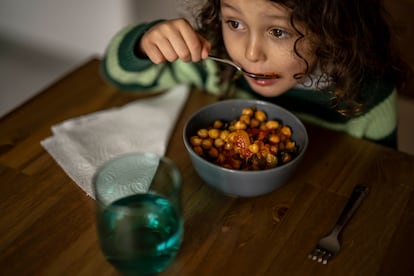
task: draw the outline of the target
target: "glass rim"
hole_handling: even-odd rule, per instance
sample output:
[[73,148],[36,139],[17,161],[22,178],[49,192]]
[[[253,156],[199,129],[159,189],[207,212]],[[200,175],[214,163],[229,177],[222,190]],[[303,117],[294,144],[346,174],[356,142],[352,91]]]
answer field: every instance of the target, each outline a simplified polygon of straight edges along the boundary
[[[138,156],[142,156],[149,155],[156,159],[160,162],[168,166],[170,173],[173,185],[175,190],[180,190],[182,185],[182,176],[180,171],[178,167],[173,160],[168,157],[152,152],[129,152],[131,153],[122,154],[111,158],[98,167],[93,175],[92,179],[92,183],[95,200],[99,205],[106,208],[114,202],[123,198],[136,194],[154,194],[162,197],[168,199],[161,194],[157,193],[153,191],[143,192],[139,192],[128,194],[107,202],[106,203],[102,196],[97,190],[97,184],[96,186],[97,179],[102,171],[115,163],[130,157]],[[122,208],[126,208],[121,206],[112,206],[110,207]]]

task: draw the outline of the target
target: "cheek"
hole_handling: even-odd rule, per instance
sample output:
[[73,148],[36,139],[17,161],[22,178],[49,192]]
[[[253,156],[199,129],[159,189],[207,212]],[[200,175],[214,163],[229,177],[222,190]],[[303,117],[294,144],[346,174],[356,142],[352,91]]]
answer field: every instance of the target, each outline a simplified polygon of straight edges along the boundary
[[290,49],[282,53],[281,51],[273,56],[272,59],[277,68],[275,70],[279,69],[283,76],[287,77],[288,76],[292,76],[299,73],[304,73],[306,69],[306,65],[303,59],[299,57]]
[[291,49],[281,54],[273,56],[274,63],[280,68],[281,72],[284,76],[291,76],[293,79],[293,75],[311,73],[313,69],[316,60],[313,54],[306,53],[302,51],[299,51],[299,56]]
[[224,27],[222,32],[223,38],[224,46],[227,52],[231,57],[232,55],[232,53],[238,48],[233,46],[236,44],[234,43],[235,39],[232,36],[231,32],[225,30],[225,28]]

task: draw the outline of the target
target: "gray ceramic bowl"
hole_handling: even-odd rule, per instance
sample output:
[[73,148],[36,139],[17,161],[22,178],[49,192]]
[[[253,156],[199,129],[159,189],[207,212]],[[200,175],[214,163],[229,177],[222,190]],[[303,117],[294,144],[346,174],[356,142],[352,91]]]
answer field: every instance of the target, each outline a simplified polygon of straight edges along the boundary
[[[186,123],[183,132],[183,140],[194,167],[199,176],[210,186],[224,193],[232,196],[251,197],[262,195],[270,192],[285,184],[294,173],[308,146],[308,137],[307,132],[303,124],[297,117],[287,110],[279,106],[264,101],[241,99],[235,99],[216,102],[201,109],[192,115]],[[299,154],[291,161],[285,164],[272,169],[253,171],[245,171],[228,169],[212,163],[201,157],[194,152],[190,144],[189,139],[191,136],[195,135],[198,129],[211,125],[213,121],[219,119],[225,121],[230,121],[238,118],[245,107],[255,107],[266,112],[269,119],[277,119],[281,120],[283,124],[288,125],[292,128],[292,137],[299,147]]]

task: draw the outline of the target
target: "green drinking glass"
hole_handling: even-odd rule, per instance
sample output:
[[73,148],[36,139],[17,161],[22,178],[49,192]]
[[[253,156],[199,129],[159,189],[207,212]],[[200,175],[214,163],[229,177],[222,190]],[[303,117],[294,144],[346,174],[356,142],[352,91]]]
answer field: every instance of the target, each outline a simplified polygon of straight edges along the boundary
[[170,159],[151,153],[134,153],[121,156],[110,161],[100,167],[94,176],[93,181],[97,210],[97,230],[101,248],[106,258],[117,270],[126,275],[149,275],[164,271],[173,261],[181,245],[183,237],[183,222],[181,208],[181,192],[182,178],[179,170]]

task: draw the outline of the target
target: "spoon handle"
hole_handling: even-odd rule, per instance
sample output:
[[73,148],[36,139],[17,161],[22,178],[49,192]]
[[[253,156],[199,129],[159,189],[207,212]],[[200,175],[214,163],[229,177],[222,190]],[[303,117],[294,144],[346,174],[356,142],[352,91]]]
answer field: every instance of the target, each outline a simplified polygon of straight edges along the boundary
[[220,58],[214,56],[210,56],[209,54],[209,58],[216,61],[220,62],[225,63],[232,66],[236,68],[237,70],[242,71],[241,67],[240,67],[233,62],[229,60]]

